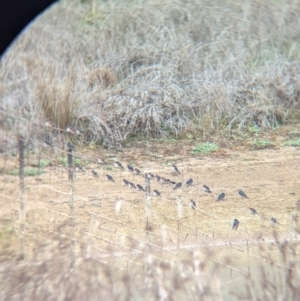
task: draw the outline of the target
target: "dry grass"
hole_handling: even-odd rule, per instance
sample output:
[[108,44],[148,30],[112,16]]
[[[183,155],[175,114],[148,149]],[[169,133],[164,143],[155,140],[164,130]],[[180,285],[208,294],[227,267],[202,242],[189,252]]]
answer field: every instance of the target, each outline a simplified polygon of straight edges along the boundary
[[[54,247],[47,247],[40,245],[35,246],[31,257],[24,261],[7,260],[0,259],[0,294],[1,300],[90,300],[99,300],[99,296],[108,300],[267,300],[297,300],[300,293],[299,288],[299,259],[298,254],[299,242],[294,243],[279,241],[274,245],[262,245],[258,247],[248,247],[247,251],[263,255],[259,260],[249,260],[249,255],[243,258],[238,250],[231,249],[229,256],[224,256],[221,250],[207,249],[190,250],[173,258],[160,257],[160,253],[146,248],[143,254],[130,256],[135,261],[119,260],[112,255],[107,259],[96,260],[88,255],[86,245],[82,245],[82,251],[74,253],[70,244],[63,240],[57,239]],[[141,262],[138,266],[135,262]]]
[[[53,7],[25,31],[1,60],[2,107],[14,114],[14,109],[21,107],[25,110],[19,114],[33,120],[50,119],[56,127],[63,129],[67,124],[85,130],[87,141],[105,142],[110,146],[116,146],[130,137],[138,135],[161,137],[176,135],[187,129],[201,137],[224,126],[242,131],[244,127],[254,124],[261,128],[270,128],[291,121],[299,108],[299,69],[300,3],[295,0],[284,1],[252,0],[240,2],[232,1],[147,1],[80,1],[65,0]],[[208,115],[210,121],[205,130],[200,126],[206,123]]]
[[[0,300],[99,300],[99,296],[106,300],[219,300],[292,300],[298,297],[299,267],[300,204],[299,200],[299,150],[295,147],[235,152],[228,149],[226,156],[218,156],[219,149],[212,156],[191,154],[192,146],[177,142],[172,146],[151,145],[120,152],[113,150],[81,150],[77,147],[75,164],[81,164],[87,172],[77,172],[73,184],[69,182],[65,148],[42,147],[35,152],[25,151],[25,174],[34,167],[43,172],[32,177],[25,176],[25,190],[20,194],[20,178],[10,172],[16,169],[20,163],[17,158],[1,154],[0,201]],[[185,181],[192,176],[195,185],[174,191],[171,187],[151,181],[151,192],[158,188],[163,198],[151,197],[151,208],[146,209],[144,193],[121,186],[122,178],[144,185],[145,178],[113,167],[115,160],[121,161],[124,166],[129,163],[145,172],[152,172],[177,181]],[[21,229],[20,195],[26,200],[24,240]],[[175,162],[181,172],[180,178],[171,173],[170,164]],[[220,191],[225,191],[227,196],[225,202],[215,202]],[[236,191],[241,188],[248,194],[250,200],[241,199]],[[215,149],[214,144],[199,145],[199,150],[210,151]],[[237,231],[230,230],[233,218],[241,220]],[[212,190],[210,194],[202,192],[202,184],[208,184]],[[25,260],[20,260],[19,252],[24,241]],[[188,206],[190,198],[197,202],[197,211]],[[115,179],[114,183],[106,181],[104,173],[109,173]],[[278,222],[273,228],[270,224],[270,216],[276,217]],[[96,158],[100,155],[105,158],[106,164],[98,164]],[[248,207],[254,207],[259,215],[251,215]],[[98,178],[91,176],[91,169],[100,173]],[[68,133],[62,132],[62,139],[67,143]],[[298,129],[294,128],[290,135],[297,135]],[[71,198],[74,202],[75,209],[70,208]],[[9,136],[11,131],[4,132],[5,136]]]
[[[38,148],[45,139],[56,142],[56,137],[61,138],[61,147],[40,153],[40,149],[30,156],[31,143],[26,144],[26,165],[28,169],[32,155],[39,161],[46,152],[52,162],[41,168],[47,172],[26,178],[26,201],[25,260],[16,262],[18,242],[16,233],[20,234],[18,219],[19,180],[8,173],[17,167],[16,161],[5,155],[1,163],[1,213],[0,300],[99,300],[99,296],[106,300],[229,300],[235,299],[258,300],[296,300],[299,295],[299,208],[295,208],[295,195],[299,196],[297,149],[266,150],[245,155],[230,154],[237,162],[229,163],[228,155],[206,159],[206,164],[197,157],[186,158],[198,144],[170,149],[156,145],[145,145],[143,155],[134,149],[132,158],[123,153],[114,153],[112,157],[128,164],[131,160],[141,169],[170,176],[164,163],[176,162],[184,172],[184,176],[201,177],[197,186],[170,194],[170,187],[161,188],[157,183],[151,187],[162,189],[163,199],[152,199],[151,222],[146,222],[144,200],[140,193],[122,189],[120,184],[123,174],[108,165],[100,171],[100,180],[90,177],[90,169],[99,169],[94,160],[98,152],[89,157],[85,152],[80,158],[89,175],[77,175],[73,193],[76,204],[74,218],[69,207],[70,188],[65,168],[55,155],[65,156],[66,140],[84,139],[88,142],[100,142],[109,146],[117,146],[131,137],[168,137],[184,133],[216,143],[211,134],[224,127],[241,131],[246,127],[253,129],[255,148],[270,145],[257,133],[266,128],[273,128],[299,117],[299,73],[300,1],[176,1],[82,1],[66,0],[60,2],[34,23],[16,42],[1,60],[0,140],[5,146],[2,152],[10,154],[16,132],[24,134]],[[235,191],[241,187],[253,198],[250,202],[262,216],[249,216],[247,201],[241,201]],[[274,215],[280,223],[274,228],[273,243],[258,247],[248,244],[268,240],[273,230],[268,220]],[[67,125],[82,129],[85,133],[79,137],[63,132]],[[215,203],[216,196],[223,190],[228,191],[226,203]],[[199,189],[203,183],[213,187],[213,194],[207,196]],[[239,231],[232,231],[230,225],[234,216],[241,220]],[[116,185],[103,180],[103,176],[108,170],[116,179]],[[194,212],[188,205],[191,196],[198,202],[198,210]],[[117,213],[115,206],[122,198],[124,203]],[[52,121],[53,127],[43,127],[44,120]],[[217,249],[217,242],[226,247]],[[203,246],[212,242],[211,249]],[[282,155],[276,162],[275,155]],[[131,181],[138,182],[131,174]]]

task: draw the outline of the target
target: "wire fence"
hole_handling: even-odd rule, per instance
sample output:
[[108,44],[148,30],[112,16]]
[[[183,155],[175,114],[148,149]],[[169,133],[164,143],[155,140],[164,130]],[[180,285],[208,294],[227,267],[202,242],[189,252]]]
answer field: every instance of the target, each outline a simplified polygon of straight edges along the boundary
[[[231,231],[232,220],[215,209],[201,206],[198,196],[205,193],[196,177],[191,187],[186,188],[184,184],[188,178],[188,172],[184,170],[179,174],[171,175],[172,182],[182,182],[181,193],[177,195],[173,184],[163,184],[148,174],[152,172],[152,165],[144,161],[141,173],[120,167],[116,168],[112,167],[116,161],[115,153],[110,159],[95,151],[86,152],[83,146],[84,136],[80,131],[69,128],[64,130],[54,127],[48,122],[35,123],[9,114],[1,110],[1,147],[2,181],[1,196],[4,216],[8,217],[19,237],[19,259],[29,256],[32,248],[38,243],[54,246],[58,239],[64,239],[72,245],[72,259],[83,250],[85,255],[120,270],[139,269],[144,273],[145,263],[140,255],[151,254],[151,256],[172,265],[174,260],[186,253],[200,252],[204,258],[237,273],[236,280],[242,275],[248,275],[249,270],[232,265],[202,251],[206,247],[227,247],[231,257],[236,253],[244,252],[248,257],[275,264],[279,267],[286,268],[282,263],[272,261],[261,251],[251,251],[248,244],[256,245],[274,243],[274,238],[267,239],[260,234],[264,228],[275,228],[278,233],[284,235],[287,240],[298,241],[296,211],[291,214],[288,224],[281,224],[277,222],[271,227],[269,218],[258,214],[250,215],[246,205],[242,203],[231,210],[235,213],[239,213],[241,226],[238,231]],[[170,167],[155,167],[155,174],[170,176]],[[30,139],[31,130],[38,132],[39,140]],[[195,199],[195,207],[189,206],[190,199]],[[295,179],[294,185],[299,185],[299,179]],[[257,226],[252,228],[254,222]]]

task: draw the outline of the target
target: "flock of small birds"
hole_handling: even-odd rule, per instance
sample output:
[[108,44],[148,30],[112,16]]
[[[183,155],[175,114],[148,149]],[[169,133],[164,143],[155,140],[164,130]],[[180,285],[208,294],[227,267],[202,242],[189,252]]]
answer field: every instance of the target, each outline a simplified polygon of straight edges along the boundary
[[[175,182],[171,180],[161,176],[150,173],[143,174],[139,169],[134,167],[130,165],[127,165],[127,170],[132,173],[141,176],[147,177],[151,180],[155,180],[162,184],[173,186],[173,190],[179,189],[183,186],[183,182]],[[137,185],[125,179],[122,180],[122,185],[139,191],[146,192],[142,185],[138,184]],[[74,129],[68,126],[65,131],[75,135],[84,135],[80,129]],[[240,223],[238,219],[234,219],[232,225],[232,230],[237,230]],[[238,194],[241,198],[250,199],[243,190],[238,190]],[[217,202],[225,200],[226,194],[223,192],[217,196]],[[71,142],[67,142],[67,147],[69,151],[75,151],[75,146]],[[185,188],[189,187],[193,185],[193,179],[189,178],[184,185]],[[177,175],[181,174],[176,165],[172,165],[172,172]],[[121,169],[125,169],[120,162],[117,161],[113,163],[115,167]],[[198,209],[194,200],[190,200],[190,207],[194,210]],[[203,191],[207,193],[213,193],[207,185],[203,185]],[[116,183],[111,175],[107,174],[105,176],[108,181]],[[157,190],[154,190],[152,195],[156,197],[161,197],[161,193]],[[75,170],[78,172],[85,172],[84,168],[80,166],[76,166]],[[278,223],[275,217],[271,217],[271,225],[274,226]],[[259,215],[254,208],[249,208],[250,214],[255,215]],[[106,164],[103,158],[98,158],[98,164]],[[53,146],[51,142],[45,139],[44,144],[47,146]],[[92,170],[91,172],[94,177],[99,177],[99,175],[96,171]],[[49,127],[53,125],[49,121],[44,124]]]
[[[173,191],[183,187],[187,188],[193,185],[193,179],[189,178],[184,184],[181,182],[176,182],[164,177],[150,173],[143,174],[139,169],[127,164],[126,168],[118,161],[114,162],[115,167],[121,170],[126,170],[129,172],[136,175],[149,178],[150,180],[154,180],[163,185],[167,185],[172,186]],[[147,192],[142,185],[131,182],[124,178],[122,181],[122,185],[138,191]],[[172,173],[180,178],[181,174],[176,165],[172,165]],[[240,224],[239,220],[235,218],[232,223],[232,230],[237,230]],[[217,196],[216,202],[224,201],[226,197],[226,193],[222,192]],[[238,190],[238,195],[243,199],[250,199],[242,189]],[[194,200],[190,200],[189,206],[194,210],[198,210],[196,204]],[[208,194],[213,193],[207,185],[203,185],[202,190]],[[152,195],[155,197],[161,197],[161,193],[157,190],[153,190]],[[107,174],[105,176],[108,181],[115,183],[115,181],[111,175]],[[254,208],[249,208],[249,213],[253,215],[259,215]],[[271,217],[271,225],[274,226],[278,223],[275,217]],[[85,172],[82,166],[76,166],[76,171],[81,172]],[[75,150],[74,146],[69,142],[67,146],[69,150]],[[92,170],[91,173],[95,178],[99,177],[99,175],[96,171]],[[98,158],[97,161],[100,164],[106,164],[103,158]]]

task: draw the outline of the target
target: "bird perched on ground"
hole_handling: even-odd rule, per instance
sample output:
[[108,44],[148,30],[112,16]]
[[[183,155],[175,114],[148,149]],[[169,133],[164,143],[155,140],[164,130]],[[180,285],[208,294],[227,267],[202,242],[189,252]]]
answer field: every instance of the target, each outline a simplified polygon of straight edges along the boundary
[[173,189],[174,190],[179,189],[182,185],[182,183],[180,182],[178,182]]
[[122,185],[124,186],[128,186],[129,182],[125,179],[122,180]]
[[232,230],[237,230],[237,229],[239,225],[239,223],[238,219],[234,219],[232,226]]
[[75,150],[75,146],[70,142],[68,142],[67,145],[68,150]]
[[191,178],[189,179],[188,179],[185,185],[185,187],[188,187],[192,185],[193,181],[193,179]]
[[156,181],[159,182],[160,182],[161,177],[158,175],[156,175],[155,178]]
[[240,190],[238,190],[238,193],[241,198],[245,198],[249,199],[249,198],[245,193],[244,191]]
[[203,191],[208,193],[212,193],[211,192],[210,188],[206,185],[203,185]]
[[115,161],[117,162],[114,162],[114,166],[117,168],[124,169],[124,168],[120,162],[119,161]]
[[[173,185],[171,180],[169,179],[165,179],[165,183],[168,185]],[[173,183],[176,184],[176,183],[177,182]]]
[[136,187],[134,183],[130,182],[129,181],[128,186],[129,188],[136,189]]
[[128,171],[134,173],[134,169],[131,165],[127,165],[127,167]]
[[151,179],[155,179],[155,177],[153,173],[148,173],[148,177]]
[[98,163],[101,164],[106,164],[106,163],[103,158],[99,157],[97,160]]
[[191,199],[189,204],[192,209],[196,210],[196,205],[195,201],[192,200]]
[[83,135],[83,133],[80,129],[76,129],[76,134],[79,135]]
[[138,184],[137,183],[136,188],[139,192],[140,191],[146,192],[145,191],[142,185]]
[[220,193],[216,201],[221,201],[225,199],[225,193],[222,192],[221,195]]
[[115,182],[112,176],[107,174],[106,173],[106,178],[108,181]]
[[99,177],[98,173],[96,171],[92,170],[91,172],[94,177]]
[[276,218],[272,217],[271,220],[271,225],[274,226],[275,226],[277,222]]
[[140,170],[138,168],[134,168],[134,173],[138,175],[142,175]]
[[83,167],[79,165],[77,166],[76,166],[75,170],[78,172],[83,172],[84,174],[85,171]]
[[173,173],[177,174],[181,174],[180,173],[177,167],[176,167],[173,163],[172,168]]
[[162,177],[160,177],[160,183],[163,184],[167,184],[167,182],[166,178]]
[[254,215],[258,213],[257,212],[254,208],[249,208],[250,212],[250,214]]
[[153,192],[153,196],[161,197],[161,195],[159,191],[158,190],[154,190]]

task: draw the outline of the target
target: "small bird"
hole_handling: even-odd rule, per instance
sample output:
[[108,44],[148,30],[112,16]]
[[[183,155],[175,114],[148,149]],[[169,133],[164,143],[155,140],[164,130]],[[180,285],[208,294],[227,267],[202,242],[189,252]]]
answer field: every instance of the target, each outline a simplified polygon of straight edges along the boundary
[[160,177],[160,183],[163,184],[167,184],[167,179],[163,177]]
[[138,175],[142,175],[140,170],[138,168],[134,168],[134,173]]
[[155,178],[156,181],[159,182],[160,182],[161,177],[158,175],[156,175]]
[[225,199],[225,193],[222,192],[221,195],[220,193],[216,201],[221,201]]
[[240,190],[238,190],[238,194],[239,194],[241,198],[245,198],[249,199],[249,198],[245,193],[244,191]]
[[203,191],[208,193],[212,193],[211,192],[210,188],[206,185],[203,185]]
[[191,199],[189,204],[192,209],[196,210],[196,205],[195,201],[192,200]]
[[99,157],[97,160],[98,163],[101,164],[106,164],[106,163],[103,158]]
[[136,189],[136,187],[134,183],[130,182],[128,182],[128,186],[129,188]]
[[239,225],[239,223],[238,219],[234,219],[232,226],[232,230],[237,230],[237,229]]
[[188,187],[192,185],[193,181],[193,179],[191,178],[189,179],[188,179],[185,185],[185,187]]
[[75,150],[75,146],[70,142],[68,142],[67,145],[68,150]]
[[176,174],[180,174],[180,173],[177,167],[173,164],[172,167],[172,171]]
[[119,161],[115,161],[117,162],[114,162],[114,166],[117,168],[124,169],[124,168],[120,162]]
[[174,186],[173,190],[179,189],[182,185],[182,184],[183,183],[179,182]]
[[73,128],[69,127],[68,128],[67,126],[66,131],[71,133],[74,134],[75,134],[75,132]]
[[52,125],[53,124],[49,121],[45,121],[44,125],[47,127],[51,127]]
[[98,173],[96,171],[92,170],[91,172],[94,177],[99,177]]
[[124,186],[128,186],[129,182],[125,179],[122,180],[122,185]]
[[147,173],[146,172],[145,177],[150,179],[154,179],[156,177],[151,173]]
[[75,170],[79,172],[83,172],[84,174],[85,171],[83,167],[79,165],[77,166],[76,166]]
[[131,165],[127,165],[127,167],[128,171],[134,173],[134,169]]
[[[169,179],[165,179],[166,184],[168,185],[172,185],[172,181]],[[176,183],[175,182],[175,184],[176,184]]]
[[138,191],[144,191],[145,193],[145,191],[142,185],[138,184],[137,183],[136,188]]
[[254,208],[249,208],[250,212],[250,214],[254,215],[258,213],[257,212]]
[[274,226],[275,226],[277,222],[276,218],[272,217],[271,220],[271,225]]
[[153,192],[153,196],[161,197],[161,195],[159,191],[158,190],[154,190]]
[[155,179],[155,177],[153,173],[148,173],[148,177],[151,179]]
[[108,181],[115,182],[112,176],[107,174],[106,173],[106,178]]

